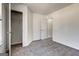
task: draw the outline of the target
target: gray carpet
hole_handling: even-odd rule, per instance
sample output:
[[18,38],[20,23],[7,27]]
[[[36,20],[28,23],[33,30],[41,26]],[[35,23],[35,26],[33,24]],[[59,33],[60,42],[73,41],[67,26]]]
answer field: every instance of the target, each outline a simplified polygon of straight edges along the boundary
[[21,47],[21,45],[12,46],[12,56],[79,56],[79,50],[74,49],[61,44],[54,42],[50,39],[44,39],[46,40],[41,40],[33,41],[29,46],[25,47]]

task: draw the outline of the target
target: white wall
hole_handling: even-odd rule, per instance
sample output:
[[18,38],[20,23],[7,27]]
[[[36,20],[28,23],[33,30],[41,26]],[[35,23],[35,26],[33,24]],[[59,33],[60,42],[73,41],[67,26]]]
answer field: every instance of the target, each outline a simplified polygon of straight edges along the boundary
[[3,41],[2,38],[3,40],[2,35],[2,20],[0,20],[0,53],[4,53],[5,51],[4,39]]
[[33,40],[33,13],[28,7],[28,38],[29,42],[32,42]]
[[1,31],[0,33],[2,38],[0,40],[1,41],[0,44],[0,53],[5,53],[6,51],[6,12],[5,5],[2,4],[1,9],[2,7],[2,12],[1,10],[2,14],[0,14],[2,17],[1,18],[3,19],[0,20],[1,22],[0,21],[0,26],[1,28],[2,26]]
[[49,15],[52,17],[53,17],[53,40],[60,43],[71,47],[79,50],[79,4],[73,4],[69,6],[59,10]]
[[0,19],[0,46],[3,44],[2,39],[2,21]]
[[[2,18],[1,16],[2,20],[1,18],[2,24],[2,41],[0,43],[1,44],[0,47],[0,53],[5,53],[7,49],[8,51],[9,49],[9,40],[8,36],[9,38],[7,31],[8,33],[8,27],[9,15],[9,4],[8,3],[4,4],[6,3],[2,3],[2,7],[0,7],[2,9],[1,13],[3,14],[1,14]],[[0,33],[1,34],[1,31]],[[0,37],[1,39],[1,36]]]
[[23,32],[22,30],[23,34],[22,32],[23,37],[22,42],[23,42],[23,46],[25,46],[29,45],[30,41],[31,42],[28,38],[28,7],[26,5],[20,4],[12,4],[12,9],[14,10],[23,12],[23,20],[22,18],[23,22],[22,20],[23,24],[22,22],[23,26],[23,30],[22,28]]

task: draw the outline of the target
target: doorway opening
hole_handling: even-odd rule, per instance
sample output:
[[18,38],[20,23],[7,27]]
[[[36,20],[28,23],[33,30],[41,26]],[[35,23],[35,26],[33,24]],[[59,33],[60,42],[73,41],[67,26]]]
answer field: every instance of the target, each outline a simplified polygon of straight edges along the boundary
[[22,46],[22,19],[23,13],[18,11],[12,10],[11,11],[11,45],[13,46],[18,45]]

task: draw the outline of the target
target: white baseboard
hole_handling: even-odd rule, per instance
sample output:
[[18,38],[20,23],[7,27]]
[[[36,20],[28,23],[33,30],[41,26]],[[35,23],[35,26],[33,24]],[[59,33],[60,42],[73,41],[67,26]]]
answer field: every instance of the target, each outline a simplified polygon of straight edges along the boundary
[[25,47],[29,45],[29,43],[30,45],[32,41],[30,41],[26,44],[21,46],[24,47]]
[[11,43],[11,45],[14,45],[22,43],[23,42],[14,42],[16,43]]
[[63,43],[62,42],[53,40],[53,41],[58,43],[69,47],[74,49],[79,50],[79,48],[74,47],[67,44]]

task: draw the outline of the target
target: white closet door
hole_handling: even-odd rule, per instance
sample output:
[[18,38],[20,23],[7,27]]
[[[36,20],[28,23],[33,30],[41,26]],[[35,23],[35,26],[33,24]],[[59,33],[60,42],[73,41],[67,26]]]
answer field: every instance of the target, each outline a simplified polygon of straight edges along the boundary
[[47,29],[48,25],[47,20],[45,15],[38,14],[34,14],[33,17],[33,40],[35,40],[46,39],[48,36],[47,31],[48,33]]
[[53,26],[52,22],[53,23],[52,19],[48,19],[48,38],[52,38],[52,36]]
[[41,27],[40,31],[41,33],[41,39],[46,39],[48,37],[47,30],[48,25],[47,20],[44,15],[43,18],[41,20],[41,25],[40,23]]
[[33,40],[40,40],[40,15],[38,14],[34,14],[33,17]]

